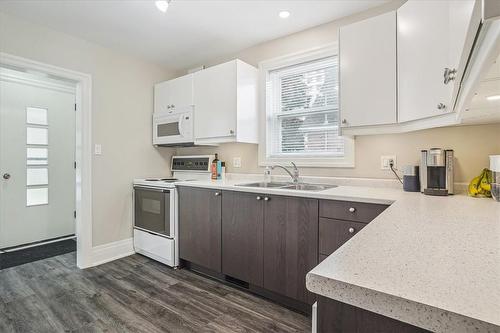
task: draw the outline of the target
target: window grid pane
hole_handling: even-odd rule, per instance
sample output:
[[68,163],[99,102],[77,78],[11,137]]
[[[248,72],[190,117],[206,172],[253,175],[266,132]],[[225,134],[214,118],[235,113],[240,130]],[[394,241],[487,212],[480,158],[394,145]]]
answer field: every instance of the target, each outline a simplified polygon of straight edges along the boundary
[[344,156],[344,140],[339,134],[338,87],[337,55],[330,57],[283,68],[270,72],[267,84],[268,142],[268,156],[272,157],[293,156],[297,157],[331,156],[340,157]]

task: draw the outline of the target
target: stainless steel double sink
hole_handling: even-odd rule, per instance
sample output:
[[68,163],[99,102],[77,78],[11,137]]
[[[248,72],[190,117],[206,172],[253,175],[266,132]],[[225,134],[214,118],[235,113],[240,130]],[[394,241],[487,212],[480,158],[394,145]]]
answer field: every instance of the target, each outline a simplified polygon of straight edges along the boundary
[[283,189],[292,190],[313,191],[321,191],[337,187],[337,185],[320,184],[302,183],[273,182],[253,182],[255,183],[236,184],[235,186],[247,187],[260,188],[268,188]]

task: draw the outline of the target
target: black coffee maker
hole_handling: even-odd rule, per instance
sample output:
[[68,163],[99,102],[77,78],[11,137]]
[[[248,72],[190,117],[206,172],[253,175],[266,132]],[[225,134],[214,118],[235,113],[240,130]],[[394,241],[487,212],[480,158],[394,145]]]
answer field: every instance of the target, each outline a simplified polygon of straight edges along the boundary
[[431,148],[430,150],[421,150],[420,180],[421,188],[421,192],[427,195],[446,196],[454,193],[454,154],[453,150],[446,150],[439,148]]

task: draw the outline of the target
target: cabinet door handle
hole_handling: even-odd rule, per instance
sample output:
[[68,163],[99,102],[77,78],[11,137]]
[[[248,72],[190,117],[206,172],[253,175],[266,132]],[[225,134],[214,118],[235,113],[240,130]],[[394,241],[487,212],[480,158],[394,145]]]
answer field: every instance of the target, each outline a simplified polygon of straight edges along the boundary
[[356,210],[356,208],[352,207],[350,207],[349,210],[349,212],[354,213]]
[[219,196],[222,194],[219,192],[215,192],[214,194],[215,196]]
[[230,129],[232,130],[229,130],[229,132],[232,136],[234,134],[234,130]]
[[355,229],[352,227],[351,226],[348,230],[348,232],[352,234],[353,233],[355,232]]
[[257,200],[259,201],[263,199],[262,198],[261,196],[257,196],[256,199]]
[[347,124],[347,119],[343,119],[342,122],[342,124],[345,124],[343,125]]
[[437,105],[437,109],[440,110],[444,110],[446,107],[446,105],[442,103],[440,103]]
[[270,198],[266,196],[265,198],[264,196],[264,201],[270,201]]
[[445,68],[444,71],[444,84],[448,84],[450,81],[455,80],[457,71],[456,69]]

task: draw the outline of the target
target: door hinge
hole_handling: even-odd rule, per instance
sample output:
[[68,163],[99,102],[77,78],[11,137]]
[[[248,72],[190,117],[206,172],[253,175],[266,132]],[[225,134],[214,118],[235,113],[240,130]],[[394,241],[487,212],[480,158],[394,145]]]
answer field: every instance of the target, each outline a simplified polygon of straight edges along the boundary
[[74,212],[74,217],[76,220],[76,209]]

